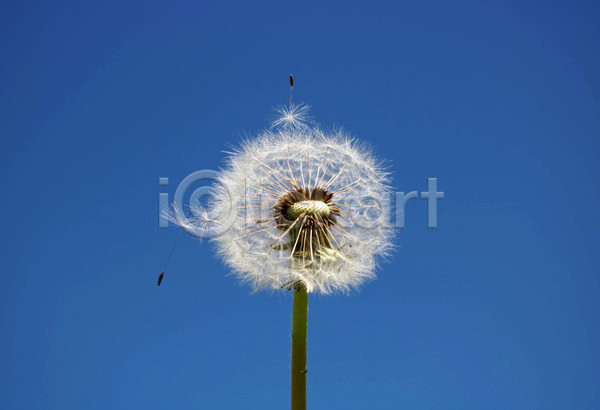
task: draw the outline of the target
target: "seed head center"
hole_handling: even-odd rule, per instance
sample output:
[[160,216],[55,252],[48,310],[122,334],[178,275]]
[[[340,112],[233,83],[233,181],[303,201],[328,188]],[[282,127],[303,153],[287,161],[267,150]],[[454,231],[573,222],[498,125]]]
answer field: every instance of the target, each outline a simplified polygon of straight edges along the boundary
[[296,220],[301,214],[310,215],[318,215],[324,217],[328,217],[330,214],[330,210],[328,205],[324,202],[317,200],[307,200],[303,201],[296,202],[289,207],[287,211],[287,220]]

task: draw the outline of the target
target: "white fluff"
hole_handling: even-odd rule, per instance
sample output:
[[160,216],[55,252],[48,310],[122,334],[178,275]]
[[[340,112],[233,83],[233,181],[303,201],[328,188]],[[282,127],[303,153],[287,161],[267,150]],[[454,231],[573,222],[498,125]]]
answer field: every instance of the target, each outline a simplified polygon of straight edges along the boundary
[[[243,142],[240,148],[229,154],[226,166],[215,183],[213,198],[207,209],[193,209],[191,217],[186,217],[180,209],[173,209],[168,218],[195,236],[212,238],[220,255],[242,281],[250,283],[255,290],[268,288],[285,289],[296,283],[302,282],[309,292],[349,291],[375,276],[376,259],[391,249],[392,230],[389,224],[386,205],[389,199],[388,175],[366,147],[360,145],[341,131],[324,132],[318,126],[307,123],[307,106],[279,110],[281,116],[270,128]],[[319,256],[307,255],[305,260],[292,257],[289,250],[281,249],[289,239],[285,232],[277,228],[273,215],[273,207],[281,197],[293,189],[293,184],[303,188],[323,187],[333,194],[332,200],[342,213],[329,229],[335,248],[319,251]]]

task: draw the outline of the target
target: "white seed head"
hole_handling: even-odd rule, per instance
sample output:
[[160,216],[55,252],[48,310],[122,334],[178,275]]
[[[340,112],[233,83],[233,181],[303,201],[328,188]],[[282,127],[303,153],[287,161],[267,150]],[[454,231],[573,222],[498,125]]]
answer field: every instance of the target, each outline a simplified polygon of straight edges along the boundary
[[[340,131],[326,133],[317,126],[304,123],[289,110],[282,109],[282,115],[291,116],[295,120],[280,119],[269,129],[246,141],[228,157],[226,166],[215,183],[213,198],[207,210],[195,209],[190,218],[175,208],[168,218],[193,234],[199,236],[211,236],[220,255],[242,281],[250,283],[256,290],[266,288],[285,289],[296,284],[303,284],[309,292],[347,291],[374,277],[378,257],[383,256],[392,248],[392,230],[389,224],[386,205],[390,197],[387,174],[366,148]],[[306,108],[302,108],[301,117],[306,117]]]

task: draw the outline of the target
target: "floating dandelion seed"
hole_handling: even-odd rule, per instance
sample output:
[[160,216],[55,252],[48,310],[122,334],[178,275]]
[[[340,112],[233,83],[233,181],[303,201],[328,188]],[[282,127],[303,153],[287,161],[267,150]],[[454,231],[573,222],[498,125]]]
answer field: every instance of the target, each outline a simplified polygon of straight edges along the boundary
[[299,105],[291,103],[289,107],[280,107],[276,108],[276,116],[271,125],[271,129],[284,128],[295,130],[301,130],[310,127],[313,123],[309,113],[311,107],[309,105],[301,104]]

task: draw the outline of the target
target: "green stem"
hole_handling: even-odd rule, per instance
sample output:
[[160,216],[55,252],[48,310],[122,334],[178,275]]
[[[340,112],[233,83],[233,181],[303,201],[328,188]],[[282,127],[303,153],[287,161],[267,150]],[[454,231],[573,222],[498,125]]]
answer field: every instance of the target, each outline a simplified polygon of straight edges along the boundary
[[292,340],[291,386],[291,410],[306,410],[306,379],[307,325],[308,303],[308,295],[306,289],[303,285],[294,286],[293,309]]

